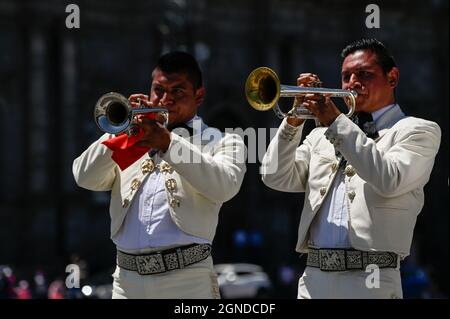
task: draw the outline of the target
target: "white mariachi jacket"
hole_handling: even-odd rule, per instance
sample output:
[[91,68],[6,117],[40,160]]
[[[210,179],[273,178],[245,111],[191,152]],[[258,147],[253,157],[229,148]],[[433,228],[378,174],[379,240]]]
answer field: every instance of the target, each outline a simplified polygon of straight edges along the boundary
[[342,114],[328,127],[318,127],[311,132],[299,147],[303,126],[297,128],[290,126],[285,119],[270,144],[263,160],[262,171],[264,184],[276,190],[290,192],[305,192],[305,200],[299,227],[296,251],[308,253],[309,229],[312,221],[332,186],[338,166],[338,159],[335,150],[339,151],[347,161],[345,172],[346,199],[349,211],[349,239],[353,248],[368,251],[389,251],[398,253],[402,257],[409,255],[416,219],[424,204],[423,186],[428,182],[440,144],[441,132],[439,126],[434,122],[412,117],[406,117],[397,104],[381,116],[376,124],[380,136],[375,140],[369,139],[352,121]]
[[[126,169],[121,171],[117,164],[111,159],[112,152],[101,142],[114,136],[106,133],[87,148],[73,163],[73,175],[78,185],[84,188],[95,191],[111,191],[110,211],[111,221],[111,239],[118,232],[123,223],[129,207],[144,179],[156,169],[160,169],[165,174],[165,182],[171,217],[175,224],[186,233],[207,239],[212,242],[216,229],[219,211],[223,203],[229,200],[237,194],[241,186],[246,169],[245,164],[245,146],[241,137],[235,134],[222,133],[216,129],[208,128],[202,121],[201,130],[205,137],[215,136],[210,143],[200,139],[200,134],[185,138],[172,132],[170,145],[165,154],[161,155],[162,161],[157,168],[147,153]],[[187,157],[178,157],[179,154],[189,154],[189,159],[196,158],[197,162],[187,161]],[[196,140],[202,145],[193,145]]]

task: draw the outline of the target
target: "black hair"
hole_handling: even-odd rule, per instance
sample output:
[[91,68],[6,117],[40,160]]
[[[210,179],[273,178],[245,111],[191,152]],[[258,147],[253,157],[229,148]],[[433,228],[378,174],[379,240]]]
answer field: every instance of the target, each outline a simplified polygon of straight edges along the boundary
[[348,45],[341,51],[341,56],[344,60],[348,55],[361,50],[367,50],[377,55],[377,61],[380,66],[385,74],[392,70],[393,67],[396,67],[396,64],[392,55],[388,50],[383,43],[376,39],[373,38],[369,39],[361,39],[354,42]]
[[179,51],[174,51],[165,54],[160,57],[155,68],[156,68],[166,73],[186,73],[195,90],[203,86],[202,79],[202,74],[198,64],[195,58],[190,54],[185,52]]

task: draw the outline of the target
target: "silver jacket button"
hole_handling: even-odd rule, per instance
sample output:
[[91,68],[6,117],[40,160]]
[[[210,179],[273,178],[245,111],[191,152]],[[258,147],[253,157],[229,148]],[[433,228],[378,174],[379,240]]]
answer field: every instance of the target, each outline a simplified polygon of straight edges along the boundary
[[356,195],[357,194],[353,191],[352,191],[348,193],[348,198],[349,198],[352,203],[354,199]]
[[131,183],[131,188],[133,191],[139,188],[141,184],[141,181],[137,179],[134,179]]
[[346,166],[345,170],[345,174],[349,177],[354,176],[356,174],[356,170],[350,165],[349,165],[347,166]]
[[172,208],[179,207],[180,205],[180,201],[178,199],[172,198],[171,200],[170,198],[169,204]]
[[172,192],[176,191],[177,187],[177,183],[175,179],[173,178],[169,178],[165,183],[166,186],[169,191],[169,192],[173,193]]
[[154,161],[151,159],[147,159],[143,161],[141,165],[141,170],[143,174],[152,173],[154,171],[155,167]]

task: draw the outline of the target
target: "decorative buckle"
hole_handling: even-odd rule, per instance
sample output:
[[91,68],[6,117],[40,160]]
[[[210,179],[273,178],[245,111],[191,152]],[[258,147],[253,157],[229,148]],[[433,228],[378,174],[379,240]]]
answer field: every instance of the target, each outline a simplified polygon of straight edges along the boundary
[[323,249],[319,250],[319,255],[320,269],[324,271],[346,271],[345,250],[332,250],[328,249],[322,250]]
[[166,270],[163,262],[163,258],[161,253],[157,253],[159,254],[144,255],[140,256],[136,256],[136,262],[137,270],[140,275],[145,275],[158,273],[165,272]]

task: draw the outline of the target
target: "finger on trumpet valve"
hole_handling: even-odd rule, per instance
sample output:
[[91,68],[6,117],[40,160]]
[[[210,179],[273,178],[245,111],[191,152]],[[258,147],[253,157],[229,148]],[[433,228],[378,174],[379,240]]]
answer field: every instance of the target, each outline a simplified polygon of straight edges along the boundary
[[163,112],[158,112],[157,115],[156,120],[161,123],[164,123],[167,119],[168,116],[167,113]]
[[146,102],[146,100],[141,98],[138,98],[137,101],[140,108],[144,108],[147,107]]

